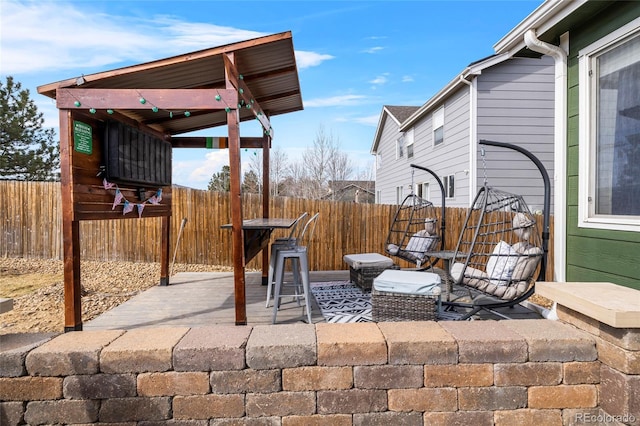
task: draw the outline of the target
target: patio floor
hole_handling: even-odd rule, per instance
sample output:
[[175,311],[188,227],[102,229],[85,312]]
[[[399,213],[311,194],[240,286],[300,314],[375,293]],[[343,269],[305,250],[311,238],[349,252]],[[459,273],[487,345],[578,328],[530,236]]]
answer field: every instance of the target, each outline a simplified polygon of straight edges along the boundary
[[[196,327],[218,324],[235,325],[234,282],[232,272],[182,272],[171,277],[170,286],[155,286],[96,318],[83,324],[83,330],[128,329],[173,326]],[[265,308],[266,286],[261,285],[261,272],[246,272],[246,308],[248,325],[271,324],[273,308]],[[306,316],[302,308],[288,298],[283,300],[277,316],[277,324],[306,322]],[[349,270],[339,271],[311,271],[310,276],[311,282],[345,281],[349,280]],[[523,307],[518,306],[514,308],[504,308],[512,318],[541,318],[539,314]],[[312,319],[314,323],[325,321],[312,296]],[[491,319],[485,315],[484,319]]]

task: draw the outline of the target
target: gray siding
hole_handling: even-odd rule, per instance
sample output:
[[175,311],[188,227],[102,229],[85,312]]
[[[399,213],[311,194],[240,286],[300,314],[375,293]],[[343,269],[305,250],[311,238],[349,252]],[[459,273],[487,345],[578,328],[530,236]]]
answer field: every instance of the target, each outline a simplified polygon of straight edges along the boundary
[[[433,147],[433,137],[432,114],[427,114],[413,125],[414,139],[414,155],[412,159],[406,157],[396,160],[394,155],[392,164],[386,165],[391,168],[391,172],[388,176],[392,178],[394,191],[396,186],[401,185],[405,188],[405,196],[411,184],[429,183],[429,199],[437,206],[441,205],[441,194],[439,185],[431,175],[427,172],[409,167],[412,163],[429,169],[441,177],[447,175],[455,175],[456,181],[456,193],[454,198],[446,199],[447,206],[456,207],[468,207],[469,203],[468,199],[469,183],[464,171],[469,168],[468,148],[469,144],[469,88],[463,88],[450,96],[444,103],[444,141],[440,146]],[[395,191],[392,198],[395,202]]]
[[381,204],[396,204],[396,187],[400,181],[401,171],[397,166],[397,161],[406,161],[406,156],[401,160],[395,160],[396,141],[400,135],[398,124],[387,114],[382,124],[382,130],[380,140],[377,148],[377,152],[381,157],[381,167],[376,169],[375,186],[376,194],[381,193],[381,199],[376,201]]
[[[477,138],[517,144],[530,151],[542,161],[552,181],[551,186],[553,190],[554,130],[554,63],[552,58],[544,56],[540,59],[526,58],[514,58],[484,70],[477,78]],[[532,210],[543,209],[543,185],[539,173],[531,161],[519,153],[501,148],[485,147],[486,173],[489,185],[511,192],[522,194]],[[481,155],[478,155],[478,186],[483,185],[484,173]]]
[[[468,207],[468,195],[469,187],[468,176],[464,171],[469,169],[469,136],[470,132],[469,123],[469,89],[465,86],[448,97],[444,102],[444,142],[437,146],[433,145],[432,113],[427,114],[414,125],[414,147],[415,157],[407,163],[413,163],[430,169],[440,177],[451,175],[455,175],[455,197],[446,200],[446,205],[453,207]],[[430,200],[437,206],[441,205],[441,194],[439,186],[435,180],[429,173],[415,169],[414,182],[419,183],[428,182],[430,189]],[[411,180],[411,168],[405,167],[403,173],[402,178],[409,184]],[[437,106],[434,111],[441,107]]]
[[[416,169],[412,179],[411,162],[428,168],[441,177],[449,175],[455,175],[455,197],[446,200],[447,206],[468,208],[471,188],[470,173],[471,98],[469,86],[463,85],[448,95],[441,105],[436,105],[413,125],[414,137],[414,157],[395,159],[395,142],[400,135],[398,125],[387,116],[377,150],[382,154],[382,166],[376,173],[376,190],[381,192],[380,203],[391,204],[396,203],[396,186],[403,186],[405,196],[411,183],[429,183],[430,193],[429,199],[437,205],[441,204],[441,193],[438,185],[430,174]],[[553,177],[554,141],[554,67],[552,58],[544,57],[542,59],[514,58],[485,69],[476,77],[477,99],[475,114],[476,118],[476,130],[478,138],[518,144],[531,151],[544,163],[551,178]],[[486,174],[490,185],[507,191],[523,194],[532,210],[542,209],[544,190],[541,178],[534,164],[520,153],[498,148],[486,147]],[[432,113],[444,104],[444,143],[433,147]],[[482,186],[485,173],[479,153],[476,165],[477,186]]]

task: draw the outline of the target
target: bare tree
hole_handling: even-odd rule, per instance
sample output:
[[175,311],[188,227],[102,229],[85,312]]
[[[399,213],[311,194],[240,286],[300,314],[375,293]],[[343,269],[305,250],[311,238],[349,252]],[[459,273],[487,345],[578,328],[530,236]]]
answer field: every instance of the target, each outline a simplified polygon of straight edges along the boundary
[[257,192],[261,194],[262,192],[263,165],[263,160],[262,150],[254,150],[254,155],[250,156],[249,161],[249,170],[258,178],[257,185],[258,185]]
[[271,193],[274,197],[280,195],[282,183],[287,176],[288,169],[289,169],[287,153],[279,145],[270,152],[270,171]]

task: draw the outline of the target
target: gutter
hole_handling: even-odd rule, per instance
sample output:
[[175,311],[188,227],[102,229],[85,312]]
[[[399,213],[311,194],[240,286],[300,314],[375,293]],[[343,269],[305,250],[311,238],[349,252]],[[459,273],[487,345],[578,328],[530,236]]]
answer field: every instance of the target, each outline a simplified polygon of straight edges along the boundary
[[[554,281],[561,282],[566,281],[566,236],[565,232],[566,226],[566,186],[567,174],[566,159],[567,143],[566,139],[567,129],[567,52],[561,47],[541,41],[537,38],[536,29],[528,29],[524,35],[524,42],[530,50],[553,57],[555,64],[555,71],[554,140],[554,261]],[[561,44],[568,42],[568,34],[561,36]]]
[[[472,205],[477,189],[477,153],[478,147],[477,140],[477,112],[476,107],[477,103],[476,76],[481,73],[481,71],[473,74],[467,72],[466,76],[464,73],[459,75],[459,80],[463,83],[469,86],[469,166],[468,164],[469,175],[467,176],[469,188],[469,200],[468,205]],[[466,77],[471,74],[473,80],[469,81]]]

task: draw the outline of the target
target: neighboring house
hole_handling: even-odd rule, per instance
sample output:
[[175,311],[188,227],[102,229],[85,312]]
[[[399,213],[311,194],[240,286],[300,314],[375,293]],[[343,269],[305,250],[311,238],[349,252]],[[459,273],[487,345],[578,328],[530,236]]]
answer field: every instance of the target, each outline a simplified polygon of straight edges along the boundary
[[554,240],[555,255],[554,266],[557,281],[605,281],[640,289],[640,1],[597,1],[575,0],[570,2],[554,0],[545,2],[494,46],[497,53],[515,56],[552,55],[555,61],[556,87],[555,162],[557,166],[555,187],[556,201],[554,212],[555,229]]
[[[375,156],[376,177],[375,188],[375,202],[383,204],[401,204],[407,184],[406,179],[398,180],[394,173],[394,168],[397,167],[396,157],[405,158],[404,154],[397,151],[406,147],[399,129],[402,123],[420,108],[417,106],[383,106],[375,134],[372,152]],[[403,167],[408,168],[409,162],[403,161]]]
[[[442,196],[439,185],[429,173],[409,167],[412,163],[428,168],[440,177],[445,187],[446,206],[467,208],[486,177],[490,186],[523,195],[532,210],[541,210],[543,206],[544,187],[541,175],[530,160],[518,152],[492,147],[485,147],[486,168],[480,154],[479,140],[484,139],[517,144],[531,151],[543,162],[550,176],[554,173],[553,147],[554,70],[552,58],[515,58],[502,54],[489,57],[471,64],[421,107],[384,107],[371,150],[376,157],[376,202],[386,204],[400,203],[411,189],[411,183],[417,194],[439,205]],[[396,113],[396,109],[406,113],[414,110],[406,117]]]
[[374,192],[375,182],[373,181],[329,181],[329,193],[323,197],[323,199],[337,201],[345,201],[359,203],[375,203],[375,197]]

